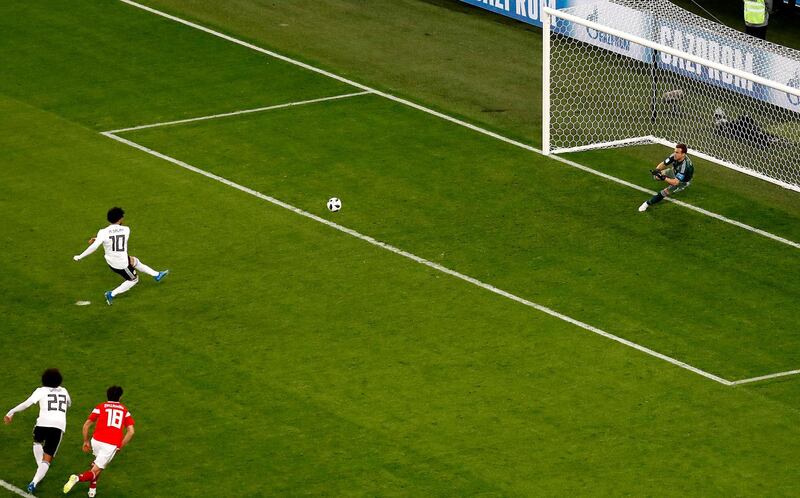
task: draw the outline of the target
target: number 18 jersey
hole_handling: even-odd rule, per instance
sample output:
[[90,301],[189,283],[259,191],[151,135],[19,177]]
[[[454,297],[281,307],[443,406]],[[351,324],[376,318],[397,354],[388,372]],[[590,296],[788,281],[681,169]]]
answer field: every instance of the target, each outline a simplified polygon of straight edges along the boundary
[[89,419],[97,424],[94,431],[93,436],[95,440],[120,447],[123,437],[123,427],[134,426],[135,422],[130,413],[125,406],[118,402],[108,401],[97,405],[90,414]]

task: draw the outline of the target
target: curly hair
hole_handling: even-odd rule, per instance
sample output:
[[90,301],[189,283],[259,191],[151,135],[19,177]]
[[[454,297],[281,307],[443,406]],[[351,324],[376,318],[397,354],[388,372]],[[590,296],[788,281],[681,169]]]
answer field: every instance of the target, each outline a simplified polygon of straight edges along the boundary
[[111,223],[116,223],[121,220],[124,216],[124,210],[119,207],[112,207],[107,214],[107,220]]
[[42,385],[46,387],[56,388],[60,386],[63,380],[62,375],[58,369],[54,368],[51,368],[44,371],[42,375]]

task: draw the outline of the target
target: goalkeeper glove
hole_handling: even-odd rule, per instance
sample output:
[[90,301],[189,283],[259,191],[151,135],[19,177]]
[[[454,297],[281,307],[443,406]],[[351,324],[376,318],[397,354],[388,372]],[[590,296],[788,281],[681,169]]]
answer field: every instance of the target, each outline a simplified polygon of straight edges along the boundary
[[661,181],[662,181],[667,177],[657,169],[652,169],[654,170],[650,170],[650,172],[654,180]]

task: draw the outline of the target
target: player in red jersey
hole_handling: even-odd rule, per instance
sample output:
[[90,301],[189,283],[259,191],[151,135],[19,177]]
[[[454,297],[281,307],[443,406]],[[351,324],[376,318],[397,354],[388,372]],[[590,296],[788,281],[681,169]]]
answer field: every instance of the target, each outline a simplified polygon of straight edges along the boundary
[[[88,495],[90,498],[96,495],[96,481],[100,474],[111,461],[116,453],[129,443],[134,434],[134,420],[126,407],[119,402],[123,392],[122,386],[110,386],[107,391],[107,402],[96,405],[83,426],[83,451],[87,452],[91,449],[95,457],[91,469],[79,475],[72,474],[63,489],[63,493],[68,493],[76,483],[86,481],[90,482]],[[89,439],[89,430],[93,423],[97,423],[90,443]]]

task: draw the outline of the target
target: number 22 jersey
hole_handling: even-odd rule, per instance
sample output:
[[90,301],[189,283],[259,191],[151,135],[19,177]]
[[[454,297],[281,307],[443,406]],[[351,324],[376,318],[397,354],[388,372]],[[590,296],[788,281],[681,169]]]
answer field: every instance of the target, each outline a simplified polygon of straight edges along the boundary
[[120,447],[123,437],[123,427],[133,426],[135,422],[130,413],[125,406],[118,402],[108,401],[97,405],[90,414],[89,419],[97,424],[94,431],[93,436],[95,440]]
[[55,388],[45,387],[40,387],[35,390],[28,399],[8,412],[7,416],[12,416],[16,413],[26,409],[34,404],[38,403],[40,408],[39,415],[36,422],[36,426],[57,428],[64,432],[66,428],[66,416],[67,410],[71,405],[71,399],[66,388],[60,386]]

